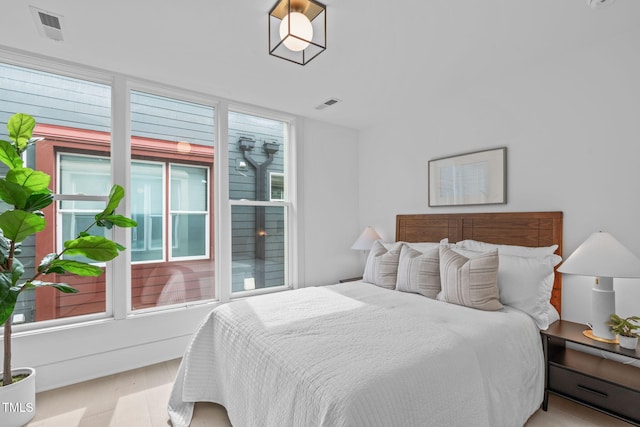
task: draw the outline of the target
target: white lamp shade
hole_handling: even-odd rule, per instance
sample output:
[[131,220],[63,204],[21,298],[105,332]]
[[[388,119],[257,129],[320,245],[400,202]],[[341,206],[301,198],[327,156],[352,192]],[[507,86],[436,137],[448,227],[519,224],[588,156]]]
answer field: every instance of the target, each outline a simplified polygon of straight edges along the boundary
[[636,278],[640,277],[640,259],[615,239],[611,234],[604,232],[595,232],[572,253],[561,265],[558,269],[559,272],[579,275],[599,277],[622,278]]
[[313,27],[309,19],[304,14],[297,12],[293,12],[283,18],[279,30],[280,37],[287,48],[293,51],[301,51],[305,49],[310,45],[309,41],[313,39]]
[[358,250],[370,250],[372,247],[375,241],[380,240],[381,238],[372,226],[367,226],[352,246],[351,249]]

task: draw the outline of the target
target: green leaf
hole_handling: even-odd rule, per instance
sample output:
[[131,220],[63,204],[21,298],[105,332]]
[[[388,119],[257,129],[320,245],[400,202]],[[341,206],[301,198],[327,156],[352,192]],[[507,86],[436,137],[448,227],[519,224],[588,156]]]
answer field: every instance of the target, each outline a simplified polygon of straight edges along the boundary
[[60,291],[64,293],[78,293],[78,290],[72,287],[67,284],[61,283],[48,282],[36,280],[29,282],[25,283],[24,287],[30,288],[49,287],[53,287]]
[[56,253],[49,253],[43,257],[37,269],[39,273],[46,274],[50,274],[54,273],[59,274],[63,274],[67,272],[64,269],[60,268],[51,267],[52,263],[60,256]]
[[42,217],[32,213],[19,210],[10,210],[0,214],[0,227],[3,231],[5,237],[16,242],[20,242],[29,236],[44,229],[46,225],[46,220]]
[[19,280],[22,276],[24,274],[25,270],[24,266],[20,260],[16,258],[13,259],[12,268],[12,282],[14,286]]
[[43,209],[50,205],[54,201],[54,196],[52,192],[47,189],[47,192],[42,192],[31,194],[27,200],[25,205],[23,209],[30,212],[38,211]]
[[24,208],[28,200],[29,194],[22,186],[13,182],[10,182],[4,179],[0,179],[0,198],[5,202],[10,205],[15,206],[20,209]]
[[120,215],[107,215],[101,218],[104,220],[110,222],[114,225],[124,228],[136,227],[137,223],[136,221],[124,216]]
[[32,193],[42,193],[47,190],[51,179],[49,175],[43,172],[34,170],[29,168],[18,168],[8,171],[6,177],[7,181],[13,182],[22,186],[28,191]]
[[0,324],[5,323],[10,317],[14,311],[16,302],[19,294],[19,288],[14,287],[12,281],[12,276],[11,272],[5,271],[0,273]]
[[19,151],[22,152],[26,147],[29,140],[31,139],[33,130],[35,128],[36,122],[32,116],[20,113],[16,113],[8,120],[7,127],[9,136],[14,142]]
[[90,276],[97,277],[103,274],[104,270],[100,267],[96,266],[86,263],[78,261],[70,260],[57,259],[50,263],[49,272],[52,269],[61,269],[68,273],[74,274],[80,276]]
[[101,236],[85,236],[64,242],[65,254],[72,255],[81,255],[96,261],[110,261],[118,255],[118,248],[115,242]]
[[8,169],[19,168],[23,166],[23,161],[21,157],[17,154],[16,149],[9,141],[0,140],[0,161],[10,168]]
[[105,208],[102,213],[98,214],[101,220],[104,216],[111,215],[119,205],[120,201],[124,198],[125,194],[124,190],[122,186],[115,184],[111,189],[108,202]]

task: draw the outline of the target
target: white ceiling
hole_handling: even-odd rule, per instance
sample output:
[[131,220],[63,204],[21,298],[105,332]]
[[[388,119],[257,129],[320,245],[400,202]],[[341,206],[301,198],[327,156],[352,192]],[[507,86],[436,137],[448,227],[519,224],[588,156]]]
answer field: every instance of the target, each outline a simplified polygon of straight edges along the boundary
[[[304,67],[268,55],[267,14],[275,0],[82,0],[11,0],[3,3],[0,15],[0,45],[106,69],[239,101],[293,113],[357,129],[369,127],[391,114],[400,114],[408,101],[436,102],[450,90],[516,73],[536,63],[597,42],[602,38],[637,30],[640,25],[640,0],[618,0],[609,6],[594,10],[587,6],[586,0],[411,0],[400,2],[385,2],[373,0],[327,0],[327,50]],[[64,42],[56,42],[39,36],[28,5],[64,16]],[[342,102],[319,112],[314,108],[330,97],[340,98]]]

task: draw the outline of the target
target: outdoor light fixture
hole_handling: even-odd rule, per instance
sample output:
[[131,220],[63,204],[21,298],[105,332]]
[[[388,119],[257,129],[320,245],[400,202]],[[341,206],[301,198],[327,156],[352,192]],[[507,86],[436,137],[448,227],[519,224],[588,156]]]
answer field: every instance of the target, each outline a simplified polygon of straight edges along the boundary
[[302,65],[305,65],[326,49],[326,5],[313,0],[279,0],[272,8],[269,13],[269,54]]

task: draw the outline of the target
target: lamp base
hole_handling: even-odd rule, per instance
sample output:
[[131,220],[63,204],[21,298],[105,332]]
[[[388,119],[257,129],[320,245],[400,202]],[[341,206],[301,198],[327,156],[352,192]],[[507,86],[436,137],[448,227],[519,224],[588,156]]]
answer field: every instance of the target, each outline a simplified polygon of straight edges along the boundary
[[588,329],[583,331],[583,335],[591,339],[601,342],[609,343],[614,344],[618,344],[619,342],[618,338],[610,339],[601,338],[594,335],[592,329]]

